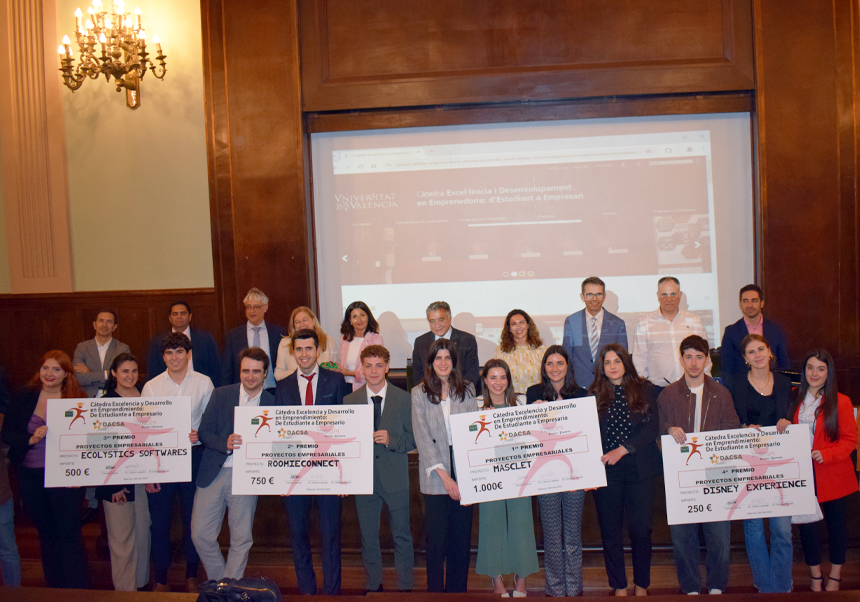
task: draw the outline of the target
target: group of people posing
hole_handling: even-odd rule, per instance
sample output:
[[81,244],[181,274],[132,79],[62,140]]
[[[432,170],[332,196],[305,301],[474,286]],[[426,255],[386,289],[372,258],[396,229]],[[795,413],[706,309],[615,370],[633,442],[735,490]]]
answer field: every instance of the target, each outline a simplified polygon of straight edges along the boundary
[[[475,337],[451,326],[451,309],[446,302],[432,302],[426,310],[430,331],[415,339],[411,395],[387,381],[390,357],[369,306],[359,301],[347,306],[336,351],[309,307],[295,309],[288,330],[264,322],[269,299],[255,288],[244,299],[247,324],[229,332],[222,362],[211,334],[190,328],[191,309],[185,302],[170,307],[171,333],[153,340],[149,353],[149,381],[138,390],[139,361],[112,336],[118,323],[113,311],[100,311],[94,323],[96,337],[79,345],[72,360],[61,350],[46,353],[33,380],[9,405],[0,435],[18,475],[23,505],[39,532],[45,578],[52,587],[88,587],[87,567],[78,514],[85,489],[44,487],[45,411],[48,399],[93,396],[189,396],[192,400],[192,482],[96,488],[95,497],[104,503],[115,589],[133,590],[149,583],[151,557],[155,590],[166,591],[171,557],[170,534],[175,498],[181,502],[188,591],[194,591],[200,561],[209,579],[242,578],[250,551],[257,497],[232,495],[232,453],[244,443],[233,429],[233,407],[245,406],[369,404],[374,407],[373,494],[355,496],[368,591],[382,591],[383,566],[379,541],[381,510],[386,505],[393,539],[397,589],[413,590],[414,549],[410,527],[408,453],[417,448],[419,488],[422,494],[428,592],[465,592],[467,587],[474,506],[462,505],[453,458],[451,414],[593,396],[599,419],[607,486],[593,490],[609,586],[620,596],[628,594],[623,542],[625,524],[632,546],[633,594],[646,596],[650,581],[652,513],[655,478],[663,472],[658,437],[668,435],[683,444],[688,433],[749,427],[804,425],[809,429],[819,515],[796,520],[813,591],[839,589],[846,548],[846,497],[859,488],[850,454],[857,448],[858,432],[850,400],[837,392],[833,360],[825,350],[814,350],[805,357],[798,388],[778,370],[790,367],[783,329],[763,316],[764,296],[757,285],[743,286],[738,297],[743,318],[725,329],[721,352],[723,386],[710,377],[710,349],[701,319],[681,308],[680,282],[671,276],[658,280],[658,309],[637,321],[630,354],[624,320],[604,310],[605,283],[594,276],[582,282],[583,309],[565,319],[563,345],[544,346],[532,317],[520,308],[509,312],[495,356],[480,369]],[[526,596],[526,578],[539,570],[530,498],[480,503],[476,573],[490,577],[494,591],[505,598]],[[311,509],[316,505],[321,539],[322,595],[341,592],[341,497],[336,495],[285,495],[297,584],[302,594],[318,593],[309,537]],[[537,495],[544,536],[545,593],[550,596],[579,596],[583,590],[581,528],[585,490]],[[691,595],[701,591],[699,526],[703,529],[707,553],[705,588],[711,595],[725,592],[729,577],[729,521],[670,526],[680,590]],[[766,542],[763,519],[744,520],[744,533],[755,586],[761,592],[792,591],[792,517],[769,518],[770,546]],[[5,585],[15,585],[6,534],[0,534],[0,564]],[[822,571],[820,533],[823,523],[828,531],[830,564],[826,578]],[[217,542],[226,510],[231,543],[225,559]],[[0,530],[6,530],[4,507],[0,502]],[[510,593],[502,576],[515,575]]]

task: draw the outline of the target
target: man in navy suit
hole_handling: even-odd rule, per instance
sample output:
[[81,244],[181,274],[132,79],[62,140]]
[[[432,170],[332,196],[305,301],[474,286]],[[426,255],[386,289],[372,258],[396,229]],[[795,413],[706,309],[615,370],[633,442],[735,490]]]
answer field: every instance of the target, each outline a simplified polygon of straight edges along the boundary
[[471,334],[452,327],[452,315],[450,305],[442,300],[430,304],[426,310],[426,314],[431,331],[417,337],[414,344],[412,359],[413,384],[416,385],[422,380],[430,346],[436,339],[445,338],[456,343],[459,363],[463,377],[475,385],[476,395],[481,393],[481,380],[479,374],[479,363],[476,338]]
[[[341,517],[342,499],[336,495],[293,495],[283,497],[289,520],[294,565],[299,589],[302,594],[314,596],[317,592],[316,578],[313,566],[309,536],[310,512],[313,501],[317,503],[322,545],[323,595],[339,595],[341,585]],[[342,374],[320,367],[317,363],[320,351],[317,334],[311,329],[301,329],[292,334],[293,354],[299,369],[276,384],[275,406],[288,405],[312,406],[322,405],[342,405],[344,397],[353,390],[345,381]]]
[[[232,481],[233,451],[242,445],[241,436],[234,433],[234,408],[241,406],[274,406],[274,396],[262,388],[270,366],[269,359],[264,349],[251,347],[240,350],[238,358],[240,383],[220,387],[214,391],[204,412],[198,431],[198,438],[204,449],[197,476],[191,524],[191,534],[194,545],[205,568],[208,579],[217,580],[224,578],[242,579],[250,550],[253,543],[252,530],[257,501],[257,495],[232,495]],[[228,513],[230,543],[226,563],[218,541],[226,509]]]
[[[226,338],[225,350],[222,358],[221,385],[237,384],[240,380],[238,355],[244,348],[255,347],[263,349],[268,357],[270,366],[274,366],[277,356],[278,347],[282,338],[286,335],[286,328],[268,323],[263,319],[268,309],[268,297],[260,290],[256,288],[251,288],[243,300],[247,323],[229,331]],[[273,369],[268,371],[263,388],[273,394],[276,383]]]
[[628,349],[628,344],[626,326],[623,320],[602,308],[605,298],[605,284],[599,277],[589,277],[582,282],[580,299],[585,303],[585,308],[567,317],[564,325],[563,346],[568,352],[573,363],[575,379],[579,386],[588,388],[594,378],[595,360],[603,346],[610,343],[617,343]]
[[764,299],[762,289],[753,283],[740,288],[739,299],[739,306],[743,314],[742,318],[735,323],[726,327],[721,344],[721,374],[726,387],[734,375],[747,372],[747,368],[741,348],[742,341],[749,334],[759,334],[766,339],[776,360],[776,368],[782,370],[790,370],[790,363],[784,331],[777,323],[764,319],[762,312],[764,305]]
[[[168,316],[172,332],[184,333],[191,341],[193,350],[189,360],[189,369],[203,374],[209,377],[215,387],[220,386],[221,367],[219,351],[212,334],[206,331],[190,327],[192,312],[190,304],[184,301],[176,301],[171,305]],[[162,342],[165,335],[160,335],[153,338],[150,342],[147,364],[147,380],[151,380],[166,370],[162,352]]]

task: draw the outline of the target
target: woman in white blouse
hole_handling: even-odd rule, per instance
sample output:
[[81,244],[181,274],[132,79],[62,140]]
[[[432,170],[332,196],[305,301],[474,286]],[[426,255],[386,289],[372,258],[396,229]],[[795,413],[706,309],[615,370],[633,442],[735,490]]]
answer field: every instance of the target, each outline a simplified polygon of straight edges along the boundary
[[315,331],[319,339],[320,355],[318,359],[319,364],[324,364],[335,360],[331,342],[322,328],[317,318],[312,310],[305,306],[300,306],[293,310],[289,323],[288,335],[281,340],[279,344],[276,364],[274,372],[275,379],[279,381],[287,377],[297,369],[297,365],[293,356],[291,344],[291,335],[295,332],[302,329],[311,329]]
[[341,325],[341,336],[339,341],[340,363],[338,370],[343,374],[347,382],[352,384],[354,390],[360,388],[365,382],[359,357],[362,350],[369,345],[384,345],[383,339],[378,332],[379,327],[369,307],[363,301],[357,301],[350,304],[345,311],[344,319]]
[[525,394],[528,388],[540,382],[542,359],[547,348],[543,343],[534,322],[526,312],[520,309],[514,309],[507,315],[500,343],[496,348],[493,358],[505,361],[512,373],[514,389],[518,394]]

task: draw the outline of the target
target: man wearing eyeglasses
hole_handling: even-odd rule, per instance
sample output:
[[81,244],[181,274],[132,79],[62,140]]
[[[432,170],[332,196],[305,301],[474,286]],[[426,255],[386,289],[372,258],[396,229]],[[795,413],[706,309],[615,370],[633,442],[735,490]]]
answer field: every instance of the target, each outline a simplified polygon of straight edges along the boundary
[[[238,355],[244,349],[251,347],[263,348],[269,358],[270,366],[274,366],[277,355],[278,347],[282,338],[286,336],[286,328],[268,323],[263,319],[268,309],[268,297],[259,289],[253,288],[248,291],[243,301],[247,320],[246,324],[233,329],[228,332],[226,339],[225,351],[222,359],[221,382],[222,386],[240,383],[240,373]],[[263,386],[264,390],[274,394],[276,383],[273,370],[268,370]]]
[[625,321],[602,308],[605,298],[605,283],[599,277],[589,277],[582,281],[580,298],[585,304],[585,308],[567,317],[564,326],[563,345],[570,355],[577,384],[587,388],[594,380],[595,361],[605,344],[617,343],[628,349],[628,342]]
[[[658,282],[657,297],[660,305],[659,309],[640,317],[635,328],[632,355],[635,368],[640,376],[647,379],[658,388],[658,393],[668,385],[680,379],[684,372],[680,360],[680,343],[689,335],[697,335],[707,341],[707,334],[701,320],[696,314],[679,309],[682,295],[678,278],[669,276],[661,278]],[[710,364],[705,372],[710,375]]]

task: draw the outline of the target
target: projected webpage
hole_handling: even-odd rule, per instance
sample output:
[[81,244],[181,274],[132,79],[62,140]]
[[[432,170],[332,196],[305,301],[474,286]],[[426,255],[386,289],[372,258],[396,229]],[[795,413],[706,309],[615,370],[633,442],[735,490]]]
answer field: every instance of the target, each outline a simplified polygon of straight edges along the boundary
[[680,278],[687,308],[701,316],[712,344],[720,337],[711,135],[709,129],[612,135],[521,139],[360,148],[364,136],[344,141],[343,134],[314,135],[314,199],[321,307],[327,332],[334,333],[345,305],[363,299],[381,320],[383,337],[394,355],[392,366],[404,366],[415,337],[428,329],[424,311],[430,301],[445,300],[452,305],[455,326],[479,336],[481,363],[493,355],[506,313],[516,307],[527,311],[538,323],[546,343],[561,343],[564,317],[581,308],[579,286],[582,279],[595,274],[607,281],[607,309],[626,319],[631,336],[638,315],[656,309],[656,279],[665,274]]

